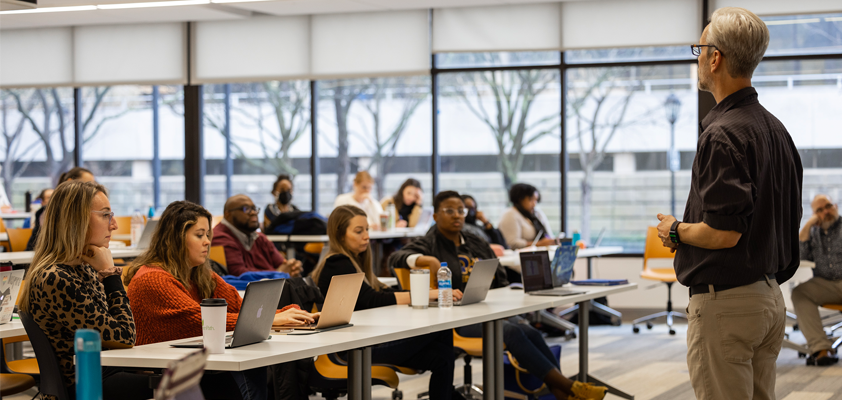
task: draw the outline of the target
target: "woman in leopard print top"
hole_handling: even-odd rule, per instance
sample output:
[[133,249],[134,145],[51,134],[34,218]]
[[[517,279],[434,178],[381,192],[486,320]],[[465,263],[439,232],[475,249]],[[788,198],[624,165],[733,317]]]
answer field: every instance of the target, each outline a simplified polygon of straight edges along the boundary
[[[47,336],[56,354],[69,396],[75,398],[75,378],[73,340],[77,329],[93,329],[101,333],[102,349],[127,348],[134,346],[136,338],[135,325],[128,298],[121,282],[121,269],[115,266],[108,246],[112,231],[117,229],[105,187],[92,182],[74,182],[70,181],[58,186],[48,207],[28,275],[28,282],[21,295],[21,310],[29,314]],[[110,368],[103,368],[103,394],[105,398],[135,398],[144,399],[152,397],[147,377]]]

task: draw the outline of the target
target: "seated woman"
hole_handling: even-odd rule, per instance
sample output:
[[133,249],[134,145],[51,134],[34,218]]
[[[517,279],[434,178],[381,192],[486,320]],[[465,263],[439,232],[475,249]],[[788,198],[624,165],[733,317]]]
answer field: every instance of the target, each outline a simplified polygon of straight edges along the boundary
[[[80,167],[75,167],[70,170],[60,175],[58,182],[60,184],[69,181],[94,182],[96,177],[87,169]],[[37,211],[36,212],[34,220],[32,233],[25,249],[27,251],[33,251],[35,248],[36,242],[43,218],[43,213],[49,201],[47,197],[46,199],[42,199],[42,208]],[[48,190],[52,193],[52,190],[46,189],[39,197],[43,196]]]
[[[76,329],[92,329],[99,332],[102,340],[102,349],[129,348],[135,344],[135,323],[126,293],[120,281],[121,269],[115,266],[108,246],[111,232],[117,229],[105,187],[95,183],[78,181],[60,184],[56,189],[45,212],[45,216],[28,274],[28,283],[22,288],[20,307],[44,332],[57,356],[68,395],[75,399],[75,378],[73,342]],[[147,376],[124,372],[107,366],[102,373],[104,398],[128,398],[147,399],[153,395]]]
[[[201,336],[201,300],[207,298],[225,298],[228,304],[226,330],[231,331],[235,327],[242,301],[236,289],[210,270],[208,254],[213,232],[210,228],[212,217],[208,211],[199,205],[186,201],[177,201],[170,204],[162,214],[157,230],[153,234],[148,249],[135,260],[129,268],[124,280],[128,290],[128,296],[133,304],[137,326],[137,341],[139,345]],[[244,399],[265,399],[267,395],[267,372],[265,367],[241,372],[231,372],[232,377],[239,387]],[[289,306],[275,316],[275,324],[301,324],[314,321],[317,316],[300,310],[295,306]]]
[[394,204],[399,218],[396,222],[396,227],[415,227],[418,223],[422,214],[423,208],[423,191],[421,187],[421,183],[416,179],[408,178],[401,186],[395,195],[387,198],[382,201],[382,209],[385,211],[390,204]]
[[512,186],[509,192],[509,197],[513,206],[502,215],[499,225],[500,230],[507,244],[513,249],[520,249],[531,245],[539,232],[543,232],[535,243],[536,246],[548,246],[556,244],[547,216],[536,206],[540,199],[540,194],[537,188],[531,185],[523,183],[519,183]]
[[275,202],[266,206],[264,214],[263,230],[266,231],[276,217],[283,213],[300,210],[292,203],[294,187],[292,179],[288,174],[280,174],[277,178],[273,186],[272,194],[275,199]]
[[[316,268],[312,274],[313,281],[317,283],[322,292],[327,295],[332,276],[364,272],[365,278],[354,310],[359,310],[399,304],[406,305],[410,303],[410,296],[408,292],[395,292],[379,281],[372,271],[371,251],[369,247],[369,226],[365,212],[356,206],[338,206],[331,214],[328,220],[328,232],[330,253]],[[372,348],[372,362],[432,371],[429,387],[430,399],[451,399],[453,391],[453,371],[454,367],[453,336],[450,330],[378,345]],[[438,290],[430,290],[429,299],[438,299]],[[454,289],[454,299],[460,299],[462,292]]]
[[356,174],[353,185],[354,191],[337,196],[334,203],[334,207],[338,207],[344,205],[353,205],[363,210],[367,218],[370,227],[376,230],[381,229],[380,224],[380,216],[383,212],[381,205],[371,194],[374,184],[374,180],[368,172],[361,171]]

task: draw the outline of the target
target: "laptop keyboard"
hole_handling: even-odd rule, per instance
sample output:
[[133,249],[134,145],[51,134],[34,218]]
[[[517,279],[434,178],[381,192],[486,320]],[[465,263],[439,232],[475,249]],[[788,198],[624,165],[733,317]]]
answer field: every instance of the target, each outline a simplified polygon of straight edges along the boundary
[[553,295],[562,296],[580,294],[584,292],[580,291],[565,289],[548,289],[546,290],[542,290],[534,292],[530,292],[529,294],[538,295]]

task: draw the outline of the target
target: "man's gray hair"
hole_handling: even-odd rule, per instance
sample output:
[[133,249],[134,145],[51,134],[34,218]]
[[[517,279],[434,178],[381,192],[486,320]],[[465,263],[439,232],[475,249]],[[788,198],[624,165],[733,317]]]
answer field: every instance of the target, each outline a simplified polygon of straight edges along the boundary
[[[713,13],[708,29],[706,40],[708,44],[715,45],[722,53],[726,61],[727,71],[732,78],[751,78],[755,69],[762,59],[770,41],[768,27],[757,15],[743,8],[731,7],[725,7],[717,10]],[[708,48],[710,53],[714,50],[712,48]]]

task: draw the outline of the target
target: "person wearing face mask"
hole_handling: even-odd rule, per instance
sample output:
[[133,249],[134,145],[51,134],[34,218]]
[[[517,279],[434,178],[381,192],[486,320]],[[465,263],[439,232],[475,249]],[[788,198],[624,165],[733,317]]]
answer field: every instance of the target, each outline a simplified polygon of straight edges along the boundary
[[792,292],[792,300],[799,326],[807,340],[811,355],[807,359],[807,365],[826,366],[837,363],[838,359],[830,341],[824,331],[818,308],[823,304],[842,304],[842,218],[839,214],[838,207],[828,195],[818,194],[811,203],[813,214],[799,233],[801,259],[815,262],[813,278],[797,286]]
[[467,214],[465,218],[465,225],[462,230],[480,237],[490,244],[502,246],[503,249],[509,249],[502,234],[498,229],[494,228],[493,224],[486,218],[483,212],[478,210],[478,205],[475,199],[470,194],[463,194],[461,197],[467,209]]
[[224,218],[213,230],[213,246],[224,246],[228,272],[232,275],[238,276],[249,271],[275,271],[287,273],[294,277],[301,275],[302,265],[300,261],[292,259],[287,261],[270,240],[261,232],[257,231],[259,225],[258,220],[259,210],[248,196],[240,194],[231,197],[226,202],[224,208]]
[[272,194],[275,199],[274,203],[267,205],[264,214],[263,230],[266,231],[274,220],[283,213],[295,211],[299,211],[299,208],[292,204],[294,186],[292,179],[288,174],[280,174],[277,178],[273,186]]
[[398,212],[398,219],[396,222],[396,227],[415,227],[419,221],[423,210],[422,201],[423,203],[423,193],[420,182],[416,179],[408,178],[401,186],[395,195],[388,197],[382,201],[382,207],[385,211],[390,204],[394,204]]

